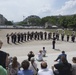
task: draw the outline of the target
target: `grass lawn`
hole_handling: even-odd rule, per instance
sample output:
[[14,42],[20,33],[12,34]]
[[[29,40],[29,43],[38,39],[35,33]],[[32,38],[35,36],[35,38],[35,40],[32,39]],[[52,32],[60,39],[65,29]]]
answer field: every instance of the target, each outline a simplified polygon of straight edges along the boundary
[[[63,31],[62,29],[45,29],[46,31],[53,32],[59,31],[60,34],[64,32]],[[74,32],[71,30],[64,30],[65,35],[69,34],[70,35]],[[76,32],[75,30],[75,34],[76,36]]]

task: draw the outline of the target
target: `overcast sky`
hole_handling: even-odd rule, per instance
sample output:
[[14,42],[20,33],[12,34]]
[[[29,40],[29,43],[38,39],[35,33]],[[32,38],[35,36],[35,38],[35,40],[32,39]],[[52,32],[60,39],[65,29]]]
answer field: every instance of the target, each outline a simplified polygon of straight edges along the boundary
[[76,14],[76,0],[0,0],[0,14],[1,14],[6,18],[8,19],[6,20],[15,21],[13,22],[20,21],[21,21],[25,18],[23,17],[24,15],[26,19],[27,16],[33,15],[36,15],[42,18],[42,17],[55,15],[59,15],[59,14],[63,15]]

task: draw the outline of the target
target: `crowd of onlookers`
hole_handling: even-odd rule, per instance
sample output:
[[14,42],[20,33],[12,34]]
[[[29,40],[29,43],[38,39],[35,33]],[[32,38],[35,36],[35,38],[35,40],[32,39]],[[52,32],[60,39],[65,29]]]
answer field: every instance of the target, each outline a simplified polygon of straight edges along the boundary
[[[74,64],[69,63],[67,59],[67,53],[66,55],[65,51],[61,51],[63,52],[54,60],[54,62],[58,61],[58,63],[53,65],[53,66],[50,67],[52,68],[48,68],[48,65],[46,61],[42,59],[45,57],[46,57],[46,52],[47,52],[44,46],[43,49],[39,51],[38,56],[35,60],[35,55],[33,51],[30,51],[27,55],[28,59],[24,60],[23,60],[21,64],[19,63],[16,56],[14,57],[10,57],[9,53],[7,53],[1,50],[0,51],[0,75],[76,75],[76,57],[73,57],[72,60]],[[39,68],[38,67],[36,62],[34,61],[42,62],[41,63],[40,65],[41,69]],[[1,49],[3,43],[4,42],[0,41],[0,49]]]

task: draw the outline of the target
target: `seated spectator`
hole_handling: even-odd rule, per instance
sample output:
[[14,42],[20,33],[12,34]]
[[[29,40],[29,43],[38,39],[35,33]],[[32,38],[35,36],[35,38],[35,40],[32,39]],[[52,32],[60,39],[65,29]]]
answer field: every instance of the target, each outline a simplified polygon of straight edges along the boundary
[[72,75],[76,75],[76,57],[73,57],[72,59],[73,63],[72,68]]
[[54,75],[53,72],[53,70],[52,69],[48,69],[47,66],[48,66],[46,62],[44,61],[42,62],[41,63],[41,68],[38,72],[38,75]]
[[[72,67],[70,63],[68,63],[68,62],[64,56],[62,56],[61,59],[62,63],[55,64],[52,68],[55,74],[56,75],[72,75],[71,68],[72,70]],[[58,70],[56,72],[54,69],[54,68]]]
[[40,50],[38,54],[38,59],[36,60],[40,61],[44,61],[43,60],[42,50]]
[[55,61],[59,61],[59,63],[63,62],[61,61],[61,57],[64,56],[67,60],[67,54],[66,56],[65,51],[62,51],[62,54],[59,55]]
[[32,57],[31,59],[31,63],[29,69],[32,70],[33,70],[34,74],[35,75],[37,75],[37,71],[38,71],[37,65],[34,58]]
[[[7,65],[8,63],[8,56],[9,54],[5,52],[0,50],[0,60],[0,65],[5,68],[9,65]],[[0,39],[0,49],[2,48],[3,43]]]
[[46,55],[46,51],[44,46],[42,52],[44,58]]
[[12,62],[13,61],[13,57],[10,57],[9,55],[8,60],[8,68],[9,66]]
[[13,57],[12,63],[9,64],[8,71],[9,75],[17,75],[17,73],[20,68],[20,64],[17,60],[17,57]]
[[26,60],[25,60],[21,63],[21,68],[22,66],[23,70],[18,71],[17,75],[33,75],[34,74],[33,71],[28,69],[30,65],[30,63]]
[[30,51],[27,56],[28,56],[28,61],[30,61],[31,57],[34,57],[35,56],[33,52],[31,51]]
[[0,75],[8,75],[7,72],[7,70],[0,65]]

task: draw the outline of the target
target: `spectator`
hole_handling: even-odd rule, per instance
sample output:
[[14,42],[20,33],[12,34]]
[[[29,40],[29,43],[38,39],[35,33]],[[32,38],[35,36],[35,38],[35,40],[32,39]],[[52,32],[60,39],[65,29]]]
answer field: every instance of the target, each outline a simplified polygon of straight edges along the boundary
[[9,66],[12,62],[13,61],[13,57],[10,57],[9,55],[8,60],[8,68]]
[[46,62],[44,60],[41,64],[41,70],[38,71],[38,75],[54,75],[52,69],[48,69],[47,66],[48,66]]
[[0,75],[8,75],[7,72],[7,70],[0,65]]
[[72,59],[73,63],[72,68],[72,75],[76,75],[76,57],[73,57]]
[[[0,65],[5,68],[9,65],[7,65],[8,63],[8,53],[5,52],[0,50],[0,60]],[[3,43],[0,39],[0,49],[2,48]]]
[[30,51],[27,56],[28,56],[28,61],[30,61],[31,57],[34,57],[35,56],[33,52],[31,51]]
[[37,71],[38,71],[37,65],[34,58],[32,57],[31,59],[31,63],[29,69],[32,70],[33,70],[34,74],[35,75],[37,75]]
[[42,50],[40,50],[38,54],[38,59],[36,60],[40,61],[43,61],[43,57]]
[[46,51],[44,46],[42,51],[43,53],[43,57],[47,56],[46,55]]
[[62,51],[62,54],[59,55],[55,61],[58,61],[59,59],[59,63],[63,62],[61,60],[61,58],[63,55],[66,59],[67,58],[67,54],[66,56],[65,51]]
[[12,63],[9,64],[8,71],[9,75],[17,75],[17,73],[20,68],[20,64],[17,60],[17,57],[13,57]]
[[27,60],[24,60],[21,64],[21,65],[23,69],[23,70],[18,71],[18,74],[16,75],[33,75],[34,74],[33,71],[28,69],[30,64]]
[[[56,75],[72,75],[71,68],[72,70],[72,67],[70,63],[68,63],[68,62],[64,56],[62,56],[61,59],[62,63],[55,64],[52,68],[55,74]],[[58,70],[56,72],[54,69],[54,68]]]

